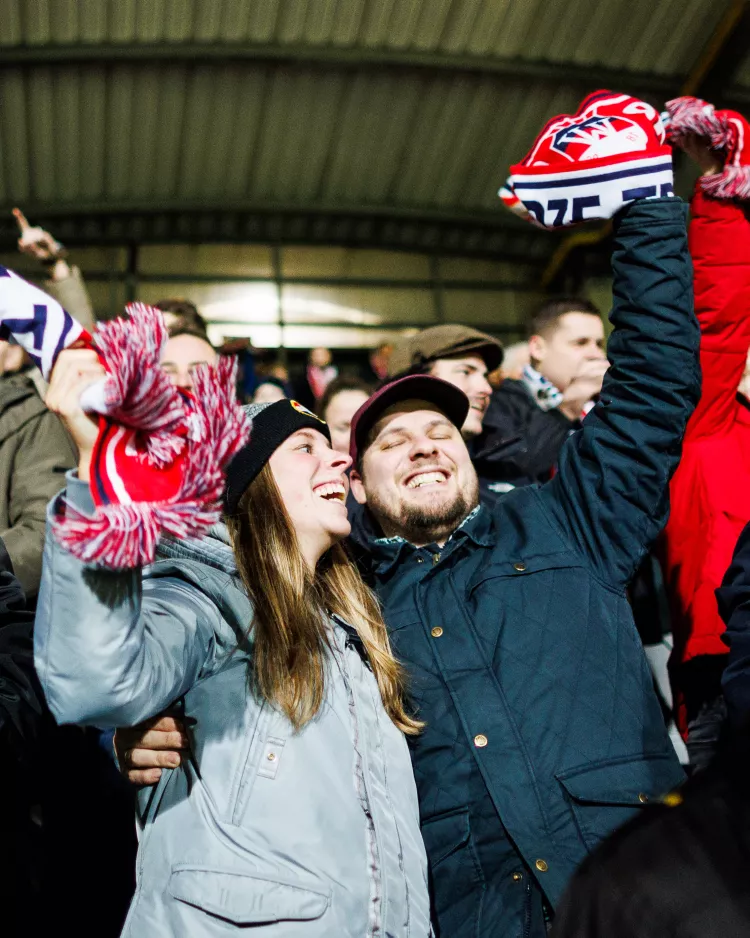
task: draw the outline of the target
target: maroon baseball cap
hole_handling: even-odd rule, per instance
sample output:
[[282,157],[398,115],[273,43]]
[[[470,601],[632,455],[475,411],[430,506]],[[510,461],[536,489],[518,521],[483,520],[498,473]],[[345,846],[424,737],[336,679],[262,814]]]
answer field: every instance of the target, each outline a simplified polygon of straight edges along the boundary
[[366,401],[354,415],[351,425],[350,454],[356,466],[360,454],[365,450],[369,432],[384,412],[393,405],[410,400],[421,400],[433,404],[460,430],[464,424],[470,405],[467,396],[453,384],[429,375],[416,374],[399,378],[383,385]]

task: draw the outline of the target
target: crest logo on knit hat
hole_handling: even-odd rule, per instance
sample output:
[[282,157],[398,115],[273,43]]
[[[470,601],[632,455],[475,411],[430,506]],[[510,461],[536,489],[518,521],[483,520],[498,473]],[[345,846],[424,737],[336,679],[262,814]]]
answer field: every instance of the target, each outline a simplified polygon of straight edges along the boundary
[[673,196],[671,148],[665,144],[665,130],[659,115],[653,106],[630,96],[601,90],[586,96],[575,114],[559,115],[548,122],[523,160],[512,166],[509,179],[499,192],[501,199],[513,211],[535,224],[548,228],[557,228],[595,219],[610,219],[626,204],[637,199],[662,198]]
[[290,403],[293,408],[300,413],[313,418],[322,424],[326,424],[323,419],[295,400],[290,400]]
[[583,119],[579,119],[568,127],[560,128],[553,136],[549,146],[572,162],[589,160],[629,152],[643,151],[647,148],[649,141],[646,131],[634,121],[622,115],[603,115],[595,114]]

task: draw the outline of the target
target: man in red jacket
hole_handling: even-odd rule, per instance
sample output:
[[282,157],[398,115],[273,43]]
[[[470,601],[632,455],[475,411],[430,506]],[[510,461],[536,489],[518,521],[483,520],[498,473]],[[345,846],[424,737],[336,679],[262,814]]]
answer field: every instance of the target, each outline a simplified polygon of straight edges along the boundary
[[726,714],[721,688],[721,674],[726,663],[727,649],[721,638],[724,629],[714,594],[730,561],[737,538],[750,517],[750,402],[739,390],[745,372],[750,344],[750,220],[741,199],[711,196],[710,190],[722,192],[716,182],[726,177],[731,161],[744,171],[730,151],[713,149],[706,137],[678,131],[675,141],[697,162],[702,171],[692,202],[689,242],[694,264],[695,309],[702,333],[700,356],[703,379],[701,400],[687,426],[682,459],[671,485],[671,514],[663,539],[665,577],[670,595],[675,643],[671,665],[681,729],[685,733],[692,764],[701,768],[713,756]]

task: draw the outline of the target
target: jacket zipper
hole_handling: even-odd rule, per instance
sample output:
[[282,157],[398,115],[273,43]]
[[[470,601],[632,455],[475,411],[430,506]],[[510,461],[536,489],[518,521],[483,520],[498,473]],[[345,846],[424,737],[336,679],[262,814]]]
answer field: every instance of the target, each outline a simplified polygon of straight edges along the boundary
[[531,928],[531,886],[527,875],[526,879],[527,879],[525,887],[526,895],[524,914],[523,938],[530,938]]

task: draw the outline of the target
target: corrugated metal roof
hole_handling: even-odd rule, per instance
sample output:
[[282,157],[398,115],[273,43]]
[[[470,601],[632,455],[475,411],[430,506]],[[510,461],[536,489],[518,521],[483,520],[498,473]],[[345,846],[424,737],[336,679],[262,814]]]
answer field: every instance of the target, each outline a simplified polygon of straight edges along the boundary
[[428,52],[455,55],[602,65],[669,75],[683,75],[732,0],[566,0],[254,0],[4,0],[0,5],[3,26],[0,45],[15,45],[189,42],[251,43]]
[[[105,215],[198,210],[330,213],[417,220],[458,227],[470,220],[485,225],[498,250],[517,239],[511,219],[505,220],[495,194],[511,162],[522,156],[542,123],[553,114],[573,110],[582,96],[582,68],[667,77],[676,90],[732,0],[405,0],[0,0],[0,122],[0,205],[22,204],[38,212],[67,210]],[[549,254],[555,242],[526,237],[530,257]],[[536,78],[522,63],[546,63],[551,69]],[[310,57],[284,55],[291,49],[310,50]],[[352,53],[346,61],[336,59],[336,51]],[[398,243],[403,231],[382,242]],[[493,63],[516,63],[493,71]]]
[[293,66],[127,65],[40,67],[27,74],[14,70],[0,71],[0,139],[13,141],[13,146],[2,146],[0,201],[121,204],[146,206],[165,203],[361,207],[395,206],[440,211],[497,210],[496,193],[512,157],[521,155],[545,117],[574,107],[579,97],[576,89],[527,86],[520,82],[451,76],[398,78],[391,74],[335,72]]

